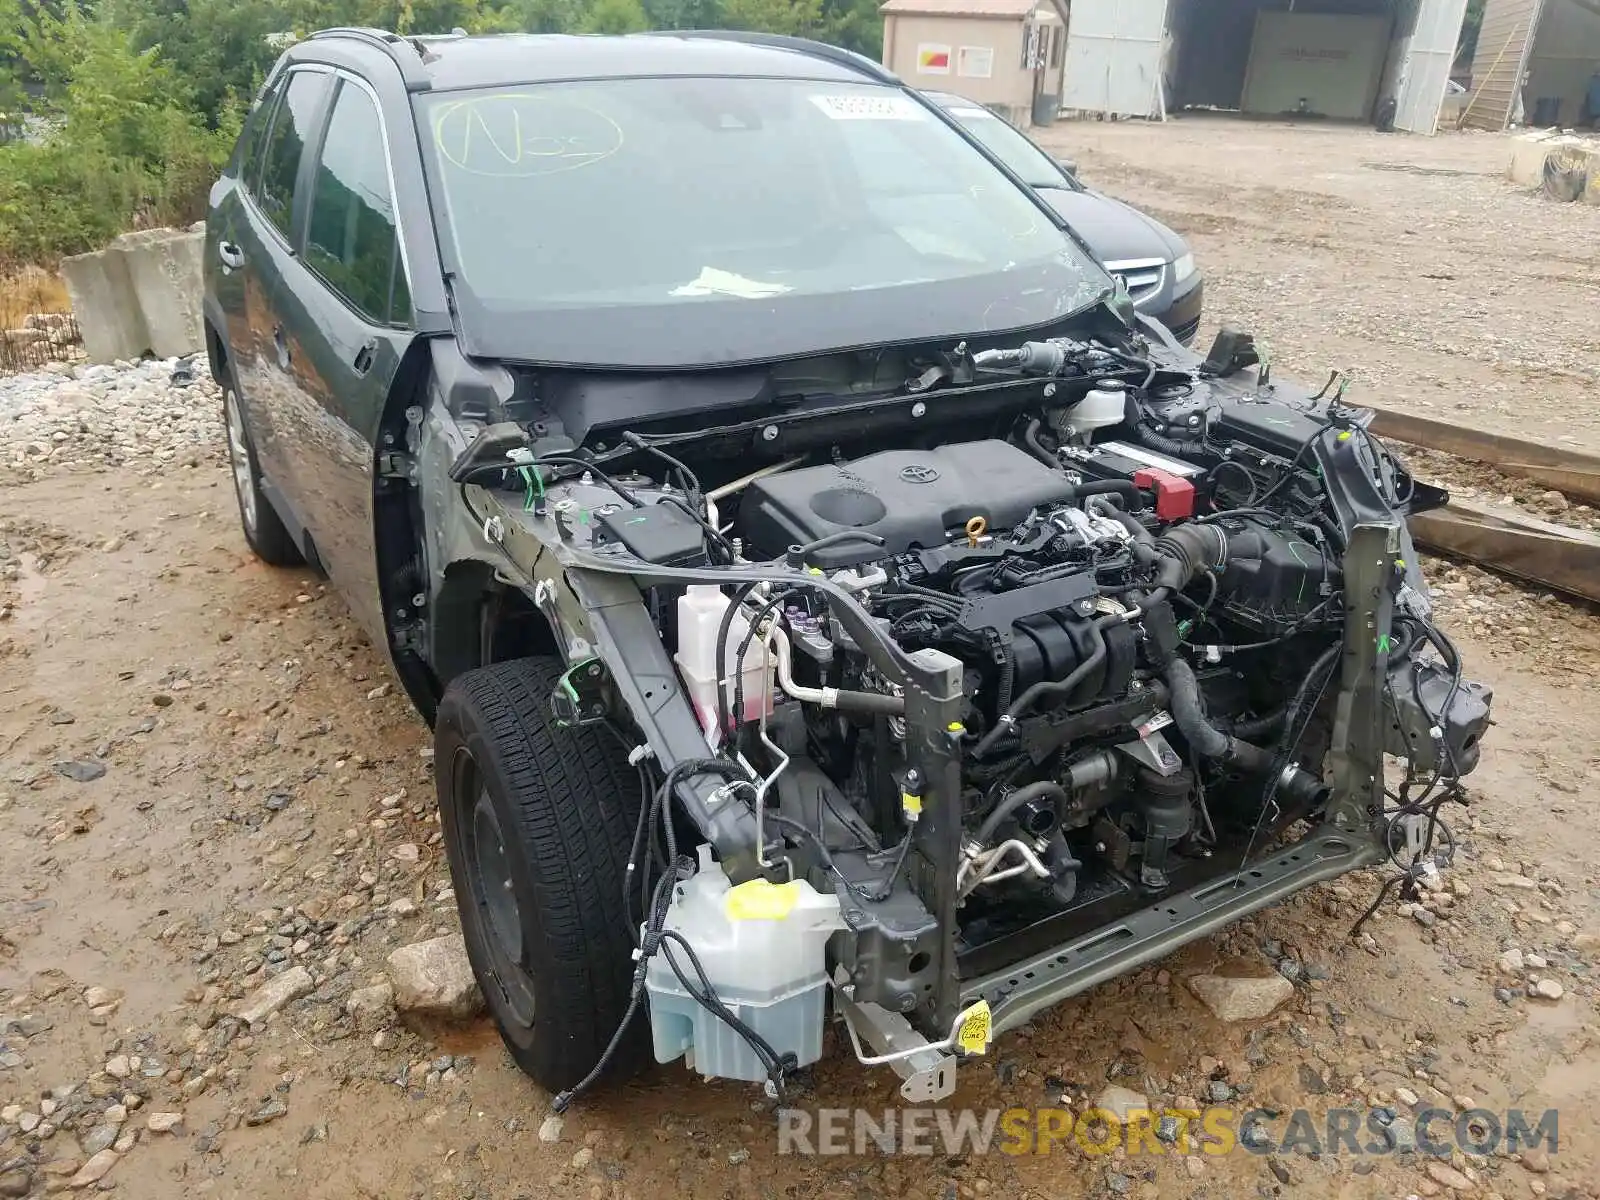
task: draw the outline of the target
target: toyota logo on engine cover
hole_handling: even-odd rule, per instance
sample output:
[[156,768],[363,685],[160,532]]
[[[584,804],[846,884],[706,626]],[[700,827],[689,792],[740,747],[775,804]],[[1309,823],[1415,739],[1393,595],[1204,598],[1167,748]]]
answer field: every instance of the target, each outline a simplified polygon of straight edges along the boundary
[[902,468],[899,474],[901,479],[906,482],[916,484],[926,484],[936,481],[940,476],[938,470],[931,466],[920,464],[913,464]]

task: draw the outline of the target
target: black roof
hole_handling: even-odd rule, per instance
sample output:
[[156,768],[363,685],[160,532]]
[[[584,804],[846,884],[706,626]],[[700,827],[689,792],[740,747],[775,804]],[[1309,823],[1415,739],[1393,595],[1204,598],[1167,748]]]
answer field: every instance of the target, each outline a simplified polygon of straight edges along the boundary
[[448,35],[403,38],[383,30],[350,28],[320,31],[300,45],[307,57],[314,57],[314,45],[353,41],[382,48],[396,61],[411,90],[450,90],[539,82],[602,78],[685,76],[793,78],[837,82],[898,82],[892,74],[865,57],[822,43],[770,35],[697,31],[619,36],[505,34],[484,36]]

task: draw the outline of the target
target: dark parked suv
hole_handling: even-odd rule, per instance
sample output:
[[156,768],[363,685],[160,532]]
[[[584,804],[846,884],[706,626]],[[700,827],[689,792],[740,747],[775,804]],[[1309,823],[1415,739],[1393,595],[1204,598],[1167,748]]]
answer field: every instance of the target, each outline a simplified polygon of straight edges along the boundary
[[[334,29],[291,48],[273,70],[211,201],[204,312],[246,540],[269,563],[305,562],[331,576],[433,730],[437,800],[468,957],[510,1053],[564,1105],[602,1075],[684,1058],[700,1074],[764,1083],[781,1100],[791,1073],[819,1059],[830,1012],[863,1062],[892,1067],[916,1102],[950,1095],[958,1061],[1052,1004],[1321,880],[1392,858],[1408,879],[1435,866],[1439,807],[1477,760],[1490,699],[1432,621],[1404,518],[1442,495],[1414,480],[1365,429],[1364,415],[1259,377],[1247,331],[1227,331],[1204,363],[1138,310],[1038,193],[948,114],[866,59],[811,42],[753,35],[437,38]],[[1405,764],[1391,773],[1404,805],[1386,802],[1384,756]]]

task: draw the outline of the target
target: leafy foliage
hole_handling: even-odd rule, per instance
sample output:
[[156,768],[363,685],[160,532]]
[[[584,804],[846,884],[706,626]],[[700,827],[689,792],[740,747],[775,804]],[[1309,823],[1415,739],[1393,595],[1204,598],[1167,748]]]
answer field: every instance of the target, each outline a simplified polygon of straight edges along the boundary
[[654,29],[735,28],[816,37],[877,58],[882,44],[878,0],[0,0],[0,262],[44,262],[95,247],[123,230],[155,224],[188,222],[203,214],[206,192],[230,151],[243,114],[279,53],[280,38],[331,26],[368,25],[406,33],[517,31],[616,34]]
[[195,114],[193,92],[154,49],[137,51],[128,32],[70,6],[59,15],[46,11],[25,12],[9,31],[32,82],[43,94],[33,107],[50,132],[38,140],[18,139],[0,148],[0,261],[39,261],[93,247],[128,227],[189,221],[199,216],[205,191],[236,137],[240,110],[234,103],[219,106],[210,127]]

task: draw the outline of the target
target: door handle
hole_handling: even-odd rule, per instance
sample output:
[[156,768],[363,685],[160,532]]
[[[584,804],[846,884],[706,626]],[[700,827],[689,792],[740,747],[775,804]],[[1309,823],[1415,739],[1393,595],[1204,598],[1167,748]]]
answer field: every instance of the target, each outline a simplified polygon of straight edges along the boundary
[[220,241],[217,247],[218,257],[225,271],[230,271],[243,268],[245,264],[245,257],[242,250],[234,243],[227,241]]
[[283,326],[279,324],[274,330],[273,339],[279,368],[287,369],[290,364],[290,352]]
[[357,375],[363,376],[369,371],[373,364],[376,350],[378,345],[376,339],[369,338],[361,347],[356,354],[352,365]]

